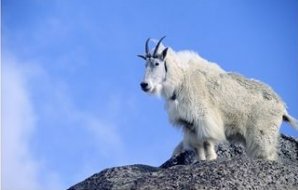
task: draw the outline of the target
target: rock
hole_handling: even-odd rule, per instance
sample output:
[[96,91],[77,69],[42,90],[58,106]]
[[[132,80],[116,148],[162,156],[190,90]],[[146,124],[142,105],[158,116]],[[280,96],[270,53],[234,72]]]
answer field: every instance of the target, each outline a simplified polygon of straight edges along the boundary
[[155,167],[143,165],[134,165],[118,167],[106,169],[69,188],[68,190],[82,190],[117,189],[298,189],[298,141],[293,138],[281,134],[279,152],[279,161],[254,160],[247,157],[243,147],[239,145],[229,145],[225,144],[219,145],[217,149],[218,159],[214,161],[202,161],[196,162],[194,152],[190,151],[186,151],[179,155],[171,158],[159,167]]

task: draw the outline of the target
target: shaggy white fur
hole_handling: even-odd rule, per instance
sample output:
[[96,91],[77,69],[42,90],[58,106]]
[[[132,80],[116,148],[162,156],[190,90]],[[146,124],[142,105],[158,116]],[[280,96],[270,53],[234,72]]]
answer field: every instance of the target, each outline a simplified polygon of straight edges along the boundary
[[[215,147],[216,143],[226,140],[243,143],[246,147],[247,152],[251,157],[272,160],[277,159],[276,147],[278,142],[279,128],[283,120],[288,122],[293,126],[298,129],[298,122],[287,113],[285,104],[273,90],[268,86],[258,81],[245,78],[238,74],[226,72],[215,63],[211,63],[201,57],[197,54],[191,51],[184,51],[176,52],[169,48],[166,52],[166,56],[162,58],[148,58],[144,81],[149,84],[148,91],[152,93],[160,94],[165,100],[170,122],[174,125],[183,128],[184,135],[184,139],[175,149],[173,154],[177,154],[188,148],[194,149],[197,153],[199,160],[212,160],[217,158]],[[158,53],[162,53],[166,49],[163,47],[158,49]]]

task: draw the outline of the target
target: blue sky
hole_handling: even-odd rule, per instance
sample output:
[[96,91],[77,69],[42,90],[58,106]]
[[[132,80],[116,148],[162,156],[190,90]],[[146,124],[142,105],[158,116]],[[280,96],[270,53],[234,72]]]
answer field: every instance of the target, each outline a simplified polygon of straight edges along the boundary
[[[143,76],[144,64],[136,55],[144,52],[144,42],[148,37],[159,38],[167,34],[164,44],[176,50],[190,49],[196,51],[203,57],[218,64],[227,71],[235,71],[269,84],[283,99],[287,104],[291,115],[298,118],[298,53],[298,0],[255,0],[247,1],[243,0],[153,1],[123,1],[117,0],[103,1],[53,0],[49,1],[31,0],[22,1],[16,0],[2,0],[2,186],[3,190],[15,190],[64,189],[107,167],[140,163],[158,166],[170,157],[171,152],[182,137],[181,131],[170,125],[163,107],[163,101],[147,95],[140,90],[139,84]],[[298,132],[284,123],[281,132],[298,137]]]

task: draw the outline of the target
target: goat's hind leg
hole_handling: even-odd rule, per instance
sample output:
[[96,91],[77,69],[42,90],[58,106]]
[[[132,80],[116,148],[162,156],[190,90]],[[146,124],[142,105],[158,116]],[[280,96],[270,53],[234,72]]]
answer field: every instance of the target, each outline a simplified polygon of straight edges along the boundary
[[277,158],[277,151],[278,137],[279,133],[278,132],[278,128],[275,126],[271,126],[273,127],[268,127],[267,130],[260,128],[255,127],[253,131],[249,133],[247,137],[246,138],[246,149],[249,156],[255,158],[269,160],[276,160]]

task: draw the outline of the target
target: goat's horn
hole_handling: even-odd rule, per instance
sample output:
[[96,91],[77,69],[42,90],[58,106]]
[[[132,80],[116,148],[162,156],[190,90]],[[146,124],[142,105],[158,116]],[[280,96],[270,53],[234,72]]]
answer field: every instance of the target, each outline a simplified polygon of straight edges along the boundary
[[146,60],[146,56],[142,55],[136,55],[139,57],[145,60]]
[[149,37],[146,41],[145,46],[145,51],[146,55],[149,55],[149,44],[148,44],[150,40],[150,39]]
[[158,50],[161,42],[166,36],[163,36],[158,42],[156,46],[154,51],[153,56],[156,56]]

